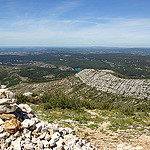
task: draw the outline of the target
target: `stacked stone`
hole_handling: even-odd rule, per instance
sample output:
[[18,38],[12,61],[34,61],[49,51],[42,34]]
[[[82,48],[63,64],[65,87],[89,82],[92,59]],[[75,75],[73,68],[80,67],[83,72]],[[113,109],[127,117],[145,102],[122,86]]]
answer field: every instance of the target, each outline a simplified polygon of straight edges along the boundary
[[3,113],[5,114],[12,113],[16,110],[16,106],[18,105],[14,104],[16,101],[16,99],[14,99],[14,94],[7,89],[0,89],[0,114],[4,114]]
[[[39,120],[33,113],[31,108],[26,104],[19,104],[21,105],[11,104],[16,101],[14,99],[5,101],[4,98],[0,99],[0,103],[5,109],[0,111],[1,112],[0,119],[1,117],[0,124],[0,149],[3,150],[96,150],[96,148],[91,146],[90,143],[86,143],[85,140],[81,140],[80,138],[75,135],[73,130],[69,128],[62,128],[55,124],[50,124],[50,123]],[[9,105],[11,107],[6,107]]]

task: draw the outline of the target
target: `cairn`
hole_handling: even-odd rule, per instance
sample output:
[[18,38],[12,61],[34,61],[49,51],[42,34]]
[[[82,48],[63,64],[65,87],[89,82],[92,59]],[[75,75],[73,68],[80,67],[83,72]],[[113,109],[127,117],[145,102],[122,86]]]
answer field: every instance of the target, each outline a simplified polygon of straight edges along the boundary
[[82,140],[74,134],[74,130],[70,128],[63,128],[56,124],[51,124],[47,122],[42,121],[36,117],[33,113],[31,108],[26,104],[21,104],[17,105],[16,102],[15,95],[10,91],[2,86],[0,90],[0,149],[3,150],[96,150],[96,148],[91,146],[91,144],[86,142],[85,140]]

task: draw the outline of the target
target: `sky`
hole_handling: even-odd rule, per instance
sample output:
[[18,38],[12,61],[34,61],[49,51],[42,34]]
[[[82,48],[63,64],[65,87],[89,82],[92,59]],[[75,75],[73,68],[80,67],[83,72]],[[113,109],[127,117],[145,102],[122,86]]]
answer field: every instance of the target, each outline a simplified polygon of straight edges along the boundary
[[56,46],[60,47],[62,46],[77,47],[96,46],[119,47],[150,47],[150,0],[0,0],[0,46]]

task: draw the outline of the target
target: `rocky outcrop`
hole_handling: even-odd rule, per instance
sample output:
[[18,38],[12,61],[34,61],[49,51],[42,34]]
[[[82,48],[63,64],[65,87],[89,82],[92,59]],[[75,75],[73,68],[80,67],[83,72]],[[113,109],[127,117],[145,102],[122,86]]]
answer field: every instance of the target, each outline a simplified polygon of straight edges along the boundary
[[150,80],[148,79],[127,79],[119,78],[113,75],[112,76],[113,71],[109,70],[100,70],[88,69],[84,69],[84,70],[76,74],[75,76],[80,78],[81,81],[87,85],[94,87],[98,90],[105,92],[121,95],[127,96],[131,96],[133,97],[142,99],[147,98],[150,100]]

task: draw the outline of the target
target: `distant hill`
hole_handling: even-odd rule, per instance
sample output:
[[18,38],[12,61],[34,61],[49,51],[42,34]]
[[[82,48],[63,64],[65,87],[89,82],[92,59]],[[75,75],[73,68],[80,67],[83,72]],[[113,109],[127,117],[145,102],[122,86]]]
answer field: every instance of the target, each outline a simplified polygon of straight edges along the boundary
[[0,47],[0,52],[24,52],[23,56],[25,54],[31,53],[29,54],[36,52],[43,52],[45,51],[55,53],[56,51],[56,53],[60,52],[67,53],[65,52],[72,53],[120,53],[133,54],[146,55],[150,55],[150,48],[144,48],[140,47],[134,48],[130,48],[114,47],[110,47],[98,46],[95,46],[91,47]]

